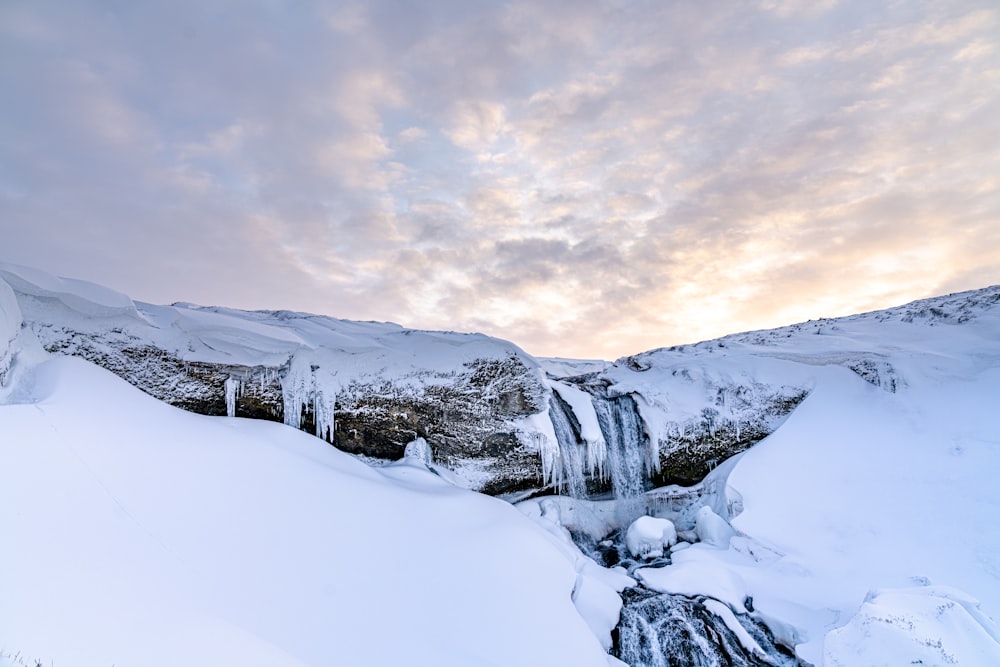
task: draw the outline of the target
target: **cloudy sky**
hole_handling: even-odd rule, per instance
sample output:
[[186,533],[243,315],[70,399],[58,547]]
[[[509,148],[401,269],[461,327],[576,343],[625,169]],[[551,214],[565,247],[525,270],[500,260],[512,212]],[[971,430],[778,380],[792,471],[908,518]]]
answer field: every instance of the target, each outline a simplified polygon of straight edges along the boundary
[[995,1],[815,0],[545,2],[208,0],[170,2],[4,0],[0,2],[0,259],[106,284],[142,300],[304,310],[353,319],[391,320],[411,327],[479,331],[511,339],[534,354],[607,358],[729,333],[895,305],[912,299],[1000,283],[1000,6]]

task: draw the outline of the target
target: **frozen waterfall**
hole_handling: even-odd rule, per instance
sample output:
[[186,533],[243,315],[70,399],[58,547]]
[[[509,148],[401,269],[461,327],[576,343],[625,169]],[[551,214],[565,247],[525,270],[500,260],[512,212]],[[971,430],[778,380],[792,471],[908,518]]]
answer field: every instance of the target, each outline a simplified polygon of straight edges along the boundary
[[650,450],[645,426],[634,398],[629,394],[615,395],[604,385],[571,386],[557,382],[551,396],[548,411],[558,445],[558,456],[553,465],[553,477],[559,490],[579,499],[587,496],[587,478],[610,482],[612,493],[619,502],[625,520],[630,513],[631,499],[638,499],[647,488],[649,471],[655,469],[656,463]]
[[635,402],[630,395],[610,396],[606,389],[600,394],[595,394],[593,398],[594,409],[607,445],[606,462],[615,498],[620,500],[640,496],[646,489],[647,474],[647,438],[642,420]]
[[297,357],[292,357],[289,362],[289,370],[281,380],[284,416],[284,423],[295,428],[302,428],[303,415],[314,418],[315,435],[329,442],[333,442],[335,412],[336,386],[331,375],[320,375],[321,369],[319,365]]
[[[556,485],[574,498],[586,498],[586,483],[584,475],[584,448],[581,442],[579,423],[568,404],[554,391],[550,399],[549,413],[559,447],[560,470],[556,471]],[[594,473],[593,468],[587,472]]]

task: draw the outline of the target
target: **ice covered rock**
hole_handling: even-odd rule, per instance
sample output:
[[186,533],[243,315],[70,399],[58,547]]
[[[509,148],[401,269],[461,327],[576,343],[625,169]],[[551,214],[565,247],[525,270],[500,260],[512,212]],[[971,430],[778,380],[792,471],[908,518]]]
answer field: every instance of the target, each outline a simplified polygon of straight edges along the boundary
[[697,511],[695,531],[700,541],[719,548],[728,548],[730,539],[737,534],[730,524],[717,514],[709,506],[704,506]]
[[846,667],[856,665],[1000,665],[1000,632],[995,623],[979,610],[979,601],[958,590],[942,586],[921,587],[879,590],[870,593],[855,616],[845,625],[827,633],[823,646],[824,662],[829,667]]
[[648,516],[640,516],[628,528],[626,534],[626,547],[633,557],[648,559],[662,557],[665,550],[677,543],[677,535],[674,525],[670,520]]
[[433,464],[433,454],[429,445],[425,439],[421,437],[417,437],[406,445],[404,452],[404,459],[430,466]]

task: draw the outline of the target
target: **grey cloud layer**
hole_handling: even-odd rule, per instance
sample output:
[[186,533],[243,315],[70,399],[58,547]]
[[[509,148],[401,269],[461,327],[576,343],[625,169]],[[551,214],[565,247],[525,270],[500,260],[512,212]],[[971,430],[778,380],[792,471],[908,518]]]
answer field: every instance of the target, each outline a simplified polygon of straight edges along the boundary
[[742,329],[895,304],[903,300],[1000,281],[1000,138],[1000,12],[992,2],[766,2],[754,4],[686,2],[342,3],[81,3],[7,2],[0,10],[0,224],[3,257],[114,285],[151,301],[182,299],[247,307],[288,307],[364,319],[393,319],[411,326],[481,330],[513,339],[536,353],[608,357]]

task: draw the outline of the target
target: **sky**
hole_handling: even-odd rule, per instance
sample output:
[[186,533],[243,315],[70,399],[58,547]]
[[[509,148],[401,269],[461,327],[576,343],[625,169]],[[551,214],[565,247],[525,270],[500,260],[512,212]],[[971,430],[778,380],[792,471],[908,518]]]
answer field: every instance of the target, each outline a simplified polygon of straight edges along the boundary
[[107,285],[142,301],[310,311],[349,319],[392,321],[414,328],[477,331],[509,339],[536,355],[611,359],[657,347],[896,305],[910,300],[1000,283],[1000,6],[994,0],[941,2],[853,0],[506,2],[372,0],[360,3],[265,0],[76,1],[0,0],[0,259]]

